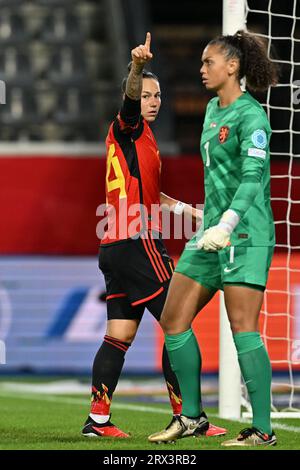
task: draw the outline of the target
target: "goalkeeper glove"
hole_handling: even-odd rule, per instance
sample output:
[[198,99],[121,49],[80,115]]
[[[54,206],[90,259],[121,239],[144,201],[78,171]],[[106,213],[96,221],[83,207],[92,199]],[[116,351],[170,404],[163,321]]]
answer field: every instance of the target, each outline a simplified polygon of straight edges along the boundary
[[216,251],[224,248],[230,244],[230,237],[232,232],[238,224],[240,219],[237,213],[230,209],[225,211],[217,225],[213,226],[205,231],[203,237],[199,240],[197,245],[199,249],[203,249],[206,251]]

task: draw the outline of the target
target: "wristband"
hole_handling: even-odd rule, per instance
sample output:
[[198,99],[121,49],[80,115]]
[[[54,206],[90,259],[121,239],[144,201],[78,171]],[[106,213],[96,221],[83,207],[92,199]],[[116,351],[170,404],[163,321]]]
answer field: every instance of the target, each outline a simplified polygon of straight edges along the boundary
[[218,227],[223,229],[224,230],[229,234],[231,234],[240,221],[240,217],[238,215],[234,210],[228,209],[228,210],[224,212],[222,216],[218,225],[217,224]]
[[186,204],[180,201],[178,201],[174,208],[174,214],[179,215],[181,215],[184,211],[184,207],[185,209]]

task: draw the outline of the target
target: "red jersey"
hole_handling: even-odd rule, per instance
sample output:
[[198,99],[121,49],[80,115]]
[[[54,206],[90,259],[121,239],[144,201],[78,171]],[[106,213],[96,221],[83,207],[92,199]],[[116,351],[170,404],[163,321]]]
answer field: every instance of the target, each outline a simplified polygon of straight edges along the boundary
[[[161,232],[160,199],[160,174],[161,164],[158,147],[153,134],[148,124],[140,114],[140,101],[134,101],[125,96],[125,102],[120,113],[110,126],[106,141],[106,191],[107,217],[108,223],[101,244],[110,244],[137,237],[149,230]],[[136,117],[127,117],[124,111],[128,102],[131,107],[131,115],[134,108]]]

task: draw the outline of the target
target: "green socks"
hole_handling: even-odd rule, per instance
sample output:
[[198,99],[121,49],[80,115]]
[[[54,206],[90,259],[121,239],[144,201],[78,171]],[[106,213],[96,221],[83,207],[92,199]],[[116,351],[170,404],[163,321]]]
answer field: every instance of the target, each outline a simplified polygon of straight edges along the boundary
[[270,417],[271,409],[271,384],[272,372],[269,358],[266,349],[258,332],[243,332],[238,333],[233,336],[238,355],[238,359],[241,371],[248,391],[253,413],[253,426],[265,433],[270,434],[272,433]]
[[[238,354],[238,358],[242,374],[248,391],[253,412],[253,426],[265,433],[272,434],[270,418],[271,406],[271,380],[272,372],[269,358],[259,333],[255,332],[247,332],[234,334],[234,340]],[[177,377],[179,384],[183,402],[182,414],[189,417],[198,417],[202,412],[200,375],[201,373],[201,356],[197,341],[192,330],[189,330],[176,335],[165,335],[165,342],[170,360],[171,366]]]
[[197,417],[202,413],[201,392],[201,385],[200,378],[202,361],[198,344],[193,332],[192,328],[182,333],[175,335],[165,335],[165,342],[172,368],[176,375],[179,383],[182,399],[182,414],[189,417]]

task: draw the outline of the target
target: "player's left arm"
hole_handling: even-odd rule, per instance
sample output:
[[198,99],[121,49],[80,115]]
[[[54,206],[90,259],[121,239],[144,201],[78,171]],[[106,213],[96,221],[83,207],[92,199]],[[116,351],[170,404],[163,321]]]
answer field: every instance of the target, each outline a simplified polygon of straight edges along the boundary
[[242,160],[241,171],[241,181],[239,186],[228,209],[223,214],[218,224],[206,230],[203,237],[198,243],[198,247],[210,251],[215,251],[224,248],[230,244],[230,238],[231,234],[253,203],[259,190],[266,160],[270,137],[270,133],[266,126],[260,120],[252,119],[248,117],[248,123],[250,120],[250,124],[244,126],[240,133],[241,156]]
[[169,196],[162,192],[160,194],[160,202],[162,207],[178,215],[183,214],[190,218],[197,223],[201,223],[203,218],[203,211],[195,208],[188,204],[181,201],[175,199]]

